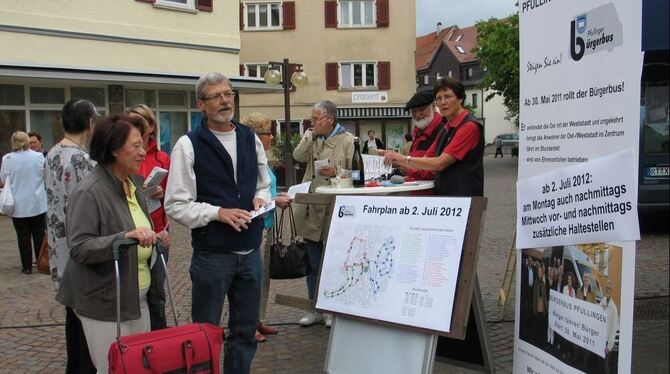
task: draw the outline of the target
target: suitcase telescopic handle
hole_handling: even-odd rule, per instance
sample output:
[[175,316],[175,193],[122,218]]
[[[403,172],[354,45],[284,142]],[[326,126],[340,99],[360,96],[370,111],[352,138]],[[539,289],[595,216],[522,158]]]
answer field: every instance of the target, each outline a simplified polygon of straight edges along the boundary
[[121,335],[120,325],[121,313],[121,290],[120,277],[119,260],[122,250],[131,246],[136,245],[140,242],[135,239],[121,239],[113,242],[112,247],[112,254],[114,262],[115,271],[116,293],[116,314],[117,340]]
[[166,260],[165,259],[165,253],[167,252],[167,248],[163,245],[159,237],[159,242],[156,243],[156,250],[163,266],[165,271],[165,285],[166,283],[169,298],[169,302],[171,306],[171,311],[172,309],[175,325],[175,326],[179,326],[172,288]]
[[[138,245],[139,241],[135,239],[121,239],[113,242],[112,247],[112,254],[115,266],[116,292],[116,311],[117,333],[117,340],[121,335],[120,327],[121,305],[121,293],[119,261],[120,256],[124,249],[128,248],[134,245]],[[177,318],[176,307],[174,301],[173,294],[166,261],[164,255],[166,252],[167,248],[163,245],[159,237],[155,247],[165,271],[166,279],[166,283],[168,290],[169,299],[175,322],[175,326],[179,326]]]
[[114,261],[118,261],[120,258],[121,253],[125,247],[126,248],[127,248],[131,246],[136,245],[140,242],[139,241],[135,239],[122,239],[118,240],[115,240],[112,245],[112,254]]

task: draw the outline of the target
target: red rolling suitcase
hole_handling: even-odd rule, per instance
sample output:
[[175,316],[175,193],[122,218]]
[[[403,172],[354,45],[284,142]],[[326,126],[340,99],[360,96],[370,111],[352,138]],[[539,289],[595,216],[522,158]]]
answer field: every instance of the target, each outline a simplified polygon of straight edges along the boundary
[[113,245],[113,257],[115,262],[117,310],[117,340],[111,344],[108,355],[109,367],[109,373],[125,373],[129,374],[144,373],[219,373],[219,359],[223,341],[223,329],[214,325],[203,323],[194,323],[182,326],[178,326],[171,286],[161,246],[157,246],[161,261],[166,270],[166,281],[170,302],[175,320],[175,327],[151,332],[141,333],[120,337],[120,283],[118,259],[123,248],[137,244],[136,240],[117,240]]

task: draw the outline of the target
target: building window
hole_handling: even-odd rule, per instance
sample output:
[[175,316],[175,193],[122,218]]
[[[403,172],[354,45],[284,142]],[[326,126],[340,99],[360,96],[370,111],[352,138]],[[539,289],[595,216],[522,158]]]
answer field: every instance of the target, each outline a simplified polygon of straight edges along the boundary
[[23,106],[25,98],[24,95],[24,87],[21,85],[0,85],[0,106]]
[[[61,140],[63,136],[61,121],[61,112],[64,103],[71,98],[79,98],[91,101],[95,106],[97,111],[104,116],[106,112],[106,89],[102,87],[51,87],[37,86],[33,87],[21,85],[0,85],[0,139],[9,139],[14,131],[35,131],[41,135],[44,149],[48,149]],[[0,144],[0,156],[9,151],[9,141],[5,144]]]
[[15,131],[26,131],[26,125],[25,96],[24,86],[20,85],[8,85],[0,84],[0,137],[3,141],[0,144],[0,157],[7,153],[11,152],[11,149],[9,140]]
[[467,52],[460,46],[456,46],[457,49],[459,53],[464,54]]
[[139,104],[144,104],[151,108],[156,108],[156,91],[148,89],[147,90],[141,89],[125,89],[125,105],[127,109]]
[[188,132],[188,112],[184,111],[170,110],[168,111],[160,111],[158,116],[159,126],[159,135],[160,149],[170,154],[177,140]]
[[179,9],[183,9],[194,10],[195,8],[195,0],[156,0],[155,4],[158,5],[162,6],[175,8]]
[[189,122],[188,124],[189,117],[188,106],[190,102],[187,91],[180,91],[162,90],[158,92],[158,112],[157,110],[158,128],[157,137],[160,144],[160,149],[170,154],[177,140],[188,132]]
[[[268,68],[268,63],[250,63],[248,64],[244,64],[244,76],[251,77],[259,78],[263,78],[265,73]],[[281,67],[280,72],[281,74]]]
[[473,93],[472,96],[472,106],[473,108],[477,108],[478,106],[478,95],[477,93]]
[[30,102],[33,104],[58,104],[63,105],[65,102],[65,92],[64,88],[60,87],[31,87],[29,91],[30,93]]
[[[304,132],[303,125],[302,127],[303,120],[299,119],[292,119],[290,125],[292,134],[299,134],[302,136]],[[282,119],[276,119],[276,124],[275,131],[276,137],[282,137],[282,131],[284,128],[285,121]]]
[[281,2],[271,2],[269,3],[266,2],[262,3],[245,3],[245,30],[280,29],[282,24]]
[[340,88],[345,89],[372,88],[377,86],[377,64],[374,62],[355,62],[342,63],[341,61],[340,66],[341,77],[340,75]]
[[339,21],[338,25],[341,27],[365,27],[376,26],[375,15],[375,0],[340,0],[338,5],[339,7]]
[[87,100],[94,104],[94,105],[98,111],[103,110],[106,104],[105,89],[100,87],[71,87],[70,92],[70,98],[79,98]]
[[462,40],[463,36],[461,33],[460,35],[458,35],[455,41],[458,42],[460,42]]
[[472,79],[474,75],[473,67],[472,69],[471,67],[466,69],[466,79]]
[[197,102],[194,91],[139,89],[125,89],[125,105],[127,110],[138,104],[146,104],[155,114],[157,119],[158,125],[156,136],[159,148],[160,149],[170,154],[177,140],[191,129],[196,128],[200,123],[203,115],[197,107]]
[[424,78],[423,80],[423,84],[425,85],[429,85],[429,77],[430,79],[429,75],[426,75],[422,78]]
[[168,107],[173,108],[186,109],[188,100],[187,96],[187,92],[183,91],[159,91],[159,103],[161,108]]

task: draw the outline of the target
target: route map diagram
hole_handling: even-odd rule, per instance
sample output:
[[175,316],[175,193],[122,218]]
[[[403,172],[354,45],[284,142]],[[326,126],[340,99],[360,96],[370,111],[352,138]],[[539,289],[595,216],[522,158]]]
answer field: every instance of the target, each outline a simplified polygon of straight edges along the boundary
[[337,241],[329,243],[329,251],[326,255],[330,257],[328,263],[333,264],[331,268],[322,270],[321,291],[322,295],[328,298],[337,299],[347,305],[358,305],[366,309],[373,305],[377,294],[384,292],[394,271],[394,255],[396,251],[397,241],[391,228],[382,226],[362,225],[352,226],[342,225],[334,237]]

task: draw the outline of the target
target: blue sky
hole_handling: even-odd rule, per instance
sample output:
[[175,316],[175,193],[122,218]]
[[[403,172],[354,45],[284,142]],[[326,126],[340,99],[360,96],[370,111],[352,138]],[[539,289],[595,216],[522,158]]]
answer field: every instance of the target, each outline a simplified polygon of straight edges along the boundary
[[517,11],[515,5],[518,0],[416,0],[416,35],[424,35],[435,30],[437,21],[441,22],[445,26],[455,24],[461,27],[466,27],[474,25],[478,20],[492,18],[490,17],[503,18]]

